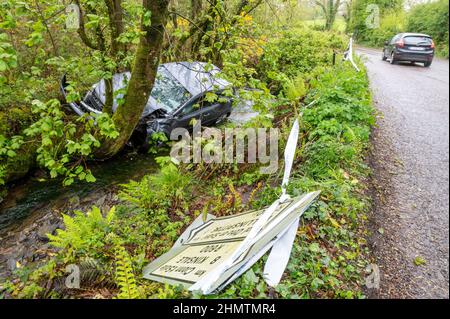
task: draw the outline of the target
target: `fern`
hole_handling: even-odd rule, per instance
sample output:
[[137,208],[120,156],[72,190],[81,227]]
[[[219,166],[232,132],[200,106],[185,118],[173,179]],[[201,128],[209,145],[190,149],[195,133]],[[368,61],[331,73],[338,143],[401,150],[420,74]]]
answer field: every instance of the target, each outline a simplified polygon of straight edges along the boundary
[[116,282],[120,290],[116,298],[121,299],[138,299],[140,295],[138,289],[136,280],[133,272],[132,263],[130,258],[126,250],[122,246],[118,245],[116,248]]
[[63,214],[64,230],[58,229],[56,235],[47,234],[52,246],[77,253],[83,253],[90,250],[93,248],[99,248],[103,247],[105,237],[110,231],[115,215],[115,207],[113,207],[104,218],[99,208],[94,207],[86,214],[76,210],[73,217]]
[[131,181],[130,183],[122,185],[122,189],[119,195],[121,199],[132,203],[139,207],[147,209],[175,209],[181,207],[186,201],[186,197],[189,193],[189,185],[191,181],[191,176],[180,171],[178,167],[172,162],[169,157],[160,157],[156,159],[161,167],[159,172],[154,174],[145,176],[140,182]]

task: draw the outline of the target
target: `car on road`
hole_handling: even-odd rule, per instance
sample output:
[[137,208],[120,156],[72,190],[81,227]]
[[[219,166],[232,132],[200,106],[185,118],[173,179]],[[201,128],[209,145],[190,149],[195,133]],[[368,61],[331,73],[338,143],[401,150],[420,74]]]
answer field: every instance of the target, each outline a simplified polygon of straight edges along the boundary
[[425,34],[415,33],[400,33],[393,37],[390,41],[386,41],[383,49],[382,58],[383,62],[387,60],[392,64],[402,61],[415,63],[416,62],[423,63],[425,67],[431,66],[435,52],[435,45],[431,36]]
[[[157,74],[153,88],[133,137],[137,137],[143,144],[147,144],[153,134],[161,132],[169,137],[172,130],[176,128],[190,128],[193,119],[200,120],[205,127],[221,123],[231,114],[233,99],[229,93],[231,87],[230,83],[219,77],[220,69],[210,64],[199,62],[177,62],[159,65]],[[73,111],[81,116],[86,113],[101,113],[106,99],[105,81],[101,80],[93,86],[91,90],[87,92],[83,100],[77,103],[68,103]],[[113,105],[113,113],[116,110],[123,95],[118,93],[121,89],[125,88],[131,76],[130,71],[113,75],[113,89],[115,93]],[[61,89],[65,98],[67,94],[66,89],[68,84],[65,75],[61,82]]]

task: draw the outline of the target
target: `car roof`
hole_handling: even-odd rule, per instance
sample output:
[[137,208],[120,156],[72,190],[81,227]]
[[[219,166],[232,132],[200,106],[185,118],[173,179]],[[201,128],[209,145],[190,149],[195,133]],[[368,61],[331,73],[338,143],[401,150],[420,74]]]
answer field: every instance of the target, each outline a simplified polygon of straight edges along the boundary
[[[232,85],[225,80],[217,76],[221,71],[219,68],[211,64],[200,62],[173,62],[171,63],[161,64],[158,68],[158,75],[161,71],[161,67],[165,69],[193,96],[196,96],[202,93],[210,91],[222,90]],[[124,72],[113,75],[113,90],[116,91],[123,88],[125,82],[129,81],[131,77],[131,72]],[[92,90],[104,105],[106,99],[105,95],[106,89],[105,82],[103,79],[94,85]],[[146,116],[159,109],[164,107],[150,95],[142,116]],[[123,96],[123,94],[119,94],[114,98],[113,107],[114,112],[118,106],[118,98]]]
[[431,38],[432,37],[426,34],[418,33],[402,33],[402,35],[401,33],[402,37],[414,36],[423,37],[427,37]]
[[163,64],[160,66],[163,67],[176,78],[179,83],[190,93],[194,96],[206,92],[214,90],[222,90],[230,86],[230,83],[216,76],[220,73],[220,69],[213,65],[202,62],[175,62]]

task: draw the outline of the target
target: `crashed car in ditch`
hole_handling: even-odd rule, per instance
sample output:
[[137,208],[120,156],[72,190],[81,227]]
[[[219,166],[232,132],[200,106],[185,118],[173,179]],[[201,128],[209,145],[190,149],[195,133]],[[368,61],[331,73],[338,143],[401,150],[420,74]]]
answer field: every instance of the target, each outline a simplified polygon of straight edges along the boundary
[[[198,62],[178,62],[159,65],[153,88],[134,135],[134,140],[138,139],[142,145],[146,145],[154,133],[161,132],[169,137],[172,130],[176,128],[190,128],[193,119],[200,120],[203,126],[212,126],[220,123],[230,116],[232,109],[233,98],[225,95],[225,90],[229,91],[232,85],[218,76],[220,69],[210,64]],[[100,113],[105,103],[105,81],[101,80],[93,86],[91,90],[86,93],[83,100],[77,103],[68,103],[75,113],[81,116],[86,113]],[[117,92],[125,87],[131,75],[128,71],[113,75],[113,91]],[[117,110],[119,98],[123,98],[123,94],[115,94],[113,106],[113,111]],[[61,82],[62,94],[66,97],[67,82],[65,75]],[[219,96],[212,102],[207,102],[213,100],[207,96],[211,92]]]

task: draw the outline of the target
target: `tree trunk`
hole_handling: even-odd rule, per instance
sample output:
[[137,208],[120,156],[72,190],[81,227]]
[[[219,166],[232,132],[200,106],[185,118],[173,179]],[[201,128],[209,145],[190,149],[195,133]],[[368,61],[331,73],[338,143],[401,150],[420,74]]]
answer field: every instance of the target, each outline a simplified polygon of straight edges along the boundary
[[109,139],[104,140],[101,147],[95,154],[97,158],[102,159],[110,158],[119,152],[128,141],[140,119],[152,89],[156,75],[163,43],[164,29],[168,16],[168,8],[169,0],[143,0],[144,12],[151,11],[151,25],[145,25],[143,20],[141,23],[141,28],[146,34],[142,35],[137,50],[133,68],[126,95],[124,104],[117,109],[112,118],[116,127],[120,134],[118,138],[113,140]]

